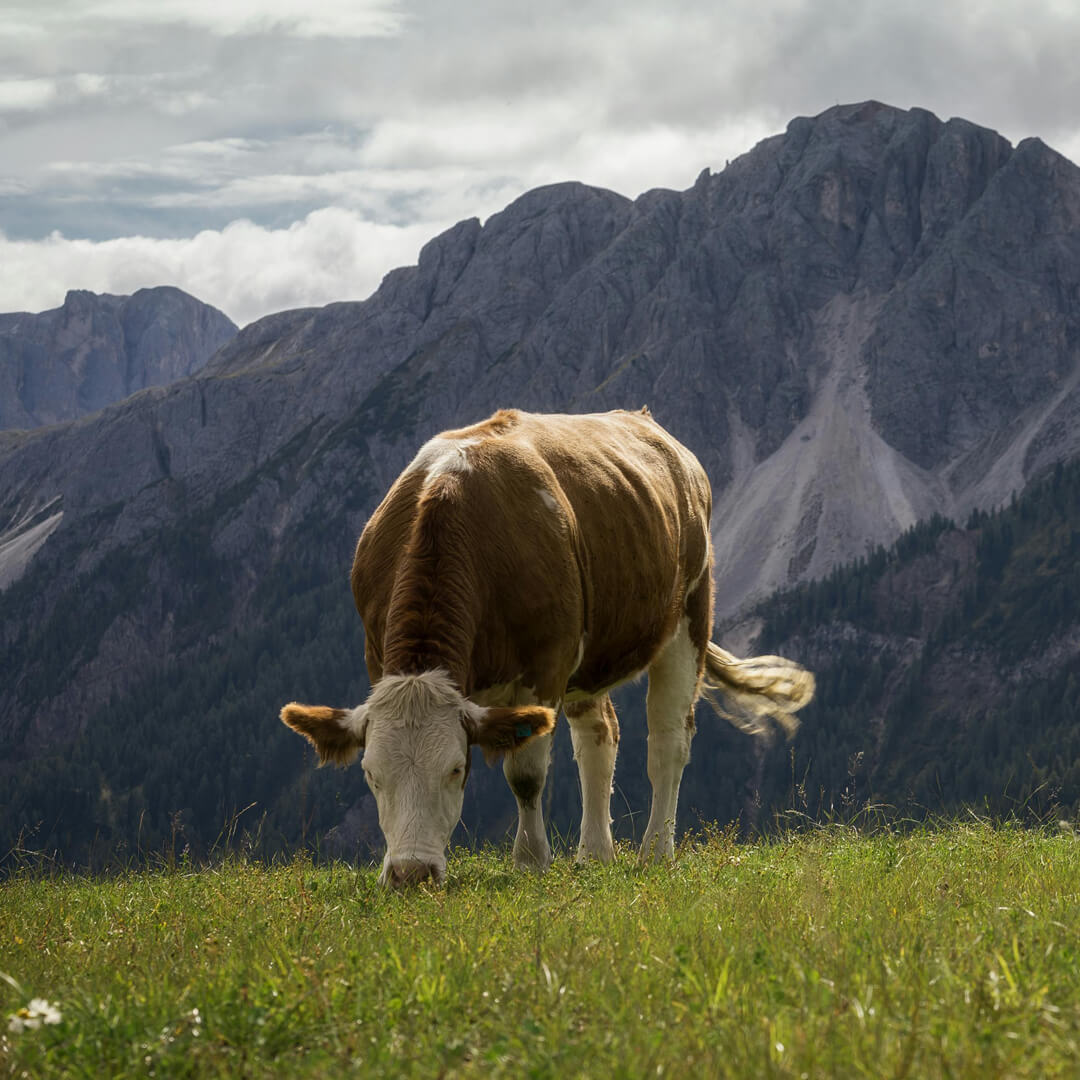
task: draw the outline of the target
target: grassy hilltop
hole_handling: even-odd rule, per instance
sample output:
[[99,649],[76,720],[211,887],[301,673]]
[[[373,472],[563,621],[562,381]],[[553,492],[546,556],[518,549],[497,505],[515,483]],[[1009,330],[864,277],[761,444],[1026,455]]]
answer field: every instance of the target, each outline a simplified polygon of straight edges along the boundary
[[[564,857],[543,877],[513,872],[504,854],[453,852],[448,888],[395,896],[377,888],[375,870],[297,860],[268,867],[237,859],[199,870],[182,866],[97,878],[23,870],[0,889],[0,1076],[320,1076],[352,1071],[363,1076],[1055,1077],[1080,1075],[1080,845],[1071,830],[997,828],[974,820],[933,830],[865,836],[837,826],[745,846],[722,833],[685,845],[675,866],[640,869],[627,851],[611,867],[574,868]],[[7,1018],[34,998],[55,1002],[63,1018],[33,1030],[9,1031]]]

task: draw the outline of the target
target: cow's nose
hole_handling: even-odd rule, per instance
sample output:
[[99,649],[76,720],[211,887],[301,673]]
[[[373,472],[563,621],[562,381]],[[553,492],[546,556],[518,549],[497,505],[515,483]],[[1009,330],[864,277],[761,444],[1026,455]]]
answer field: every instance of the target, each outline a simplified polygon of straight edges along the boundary
[[433,878],[437,879],[436,868],[426,862],[415,859],[403,859],[390,864],[387,882],[392,888],[400,889],[416,885]]

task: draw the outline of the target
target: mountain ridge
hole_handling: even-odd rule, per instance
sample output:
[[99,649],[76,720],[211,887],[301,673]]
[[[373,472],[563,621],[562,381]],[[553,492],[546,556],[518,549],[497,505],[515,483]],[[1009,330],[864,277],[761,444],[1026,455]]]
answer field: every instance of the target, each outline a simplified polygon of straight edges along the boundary
[[[700,456],[714,486],[718,617],[724,627],[753,615],[755,605],[775,590],[824,576],[835,566],[893,540],[920,519],[1000,506],[1018,486],[1080,451],[1080,170],[1033,139],[1013,147],[989,129],[869,102],[798,119],[717,173],[704,171],[684,193],[657,189],[636,200],[571,182],[529,192],[483,224],[472,218],[431,239],[416,266],[397,268],[368,300],[276,314],[245,327],[199,373],[108,407],[97,416],[33,433],[0,434],[0,561],[10,530],[64,515],[0,593],[0,739],[13,761],[75,737],[110,699],[143,692],[138,688],[165,687],[165,671],[203,663],[234,683],[238,703],[223,708],[246,732],[275,713],[270,690],[302,697],[317,670],[328,685],[311,685],[308,697],[364,694],[361,634],[345,584],[347,563],[366,516],[424,439],[511,405],[535,411],[593,411],[642,405]],[[228,651],[266,653],[263,684],[257,688],[244,664],[228,675]],[[164,725],[185,706],[162,714],[147,688],[147,707]],[[93,617],[69,626],[66,613],[94,604]],[[295,783],[300,764],[279,764],[285,785]]]

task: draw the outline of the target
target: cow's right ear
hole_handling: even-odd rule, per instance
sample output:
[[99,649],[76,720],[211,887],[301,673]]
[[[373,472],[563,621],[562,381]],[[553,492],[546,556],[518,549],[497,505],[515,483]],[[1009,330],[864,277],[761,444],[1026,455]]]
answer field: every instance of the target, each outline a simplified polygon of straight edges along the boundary
[[463,721],[465,725],[469,744],[480,746],[489,765],[493,764],[504,754],[514,751],[536,737],[550,733],[555,727],[555,714],[552,709],[537,705],[484,708],[467,700]]
[[321,766],[328,763],[344,766],[353,762],[364,745],[366,726],[366,706],[359,706],[351,711],[319,706],[308,706],[293,702],[281,709],[280,717],[283,723],[307,739],[315,748],[319,756]]

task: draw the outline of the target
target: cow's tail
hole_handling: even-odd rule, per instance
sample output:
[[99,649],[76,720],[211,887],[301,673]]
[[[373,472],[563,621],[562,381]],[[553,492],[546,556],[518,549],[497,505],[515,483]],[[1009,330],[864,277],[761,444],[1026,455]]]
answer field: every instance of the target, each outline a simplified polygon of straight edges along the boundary
[[782,657],[767,655],[740,659],[710,641],[707,648],[701,692],[716,712],[741,730],[756,735],[771,734],[773,724],[780,726],[789,738],[794,735],[799,723],[795,713],[811,701],[816,686],[813,674],[799,665]]

